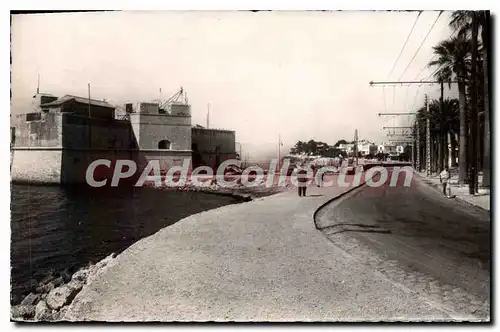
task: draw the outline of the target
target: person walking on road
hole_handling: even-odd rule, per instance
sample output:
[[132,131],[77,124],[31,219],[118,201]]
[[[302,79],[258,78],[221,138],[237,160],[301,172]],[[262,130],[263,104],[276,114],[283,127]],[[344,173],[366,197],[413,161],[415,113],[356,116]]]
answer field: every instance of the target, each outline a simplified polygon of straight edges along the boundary
[[299,196],[306,196],[307,183],[308,179],[307,174],[307,170],[303,168],[301,168],[297,171],[298,191]]
[[[313,165],[311,166],[313,173],[313,178],[317,180],[316,176],[317,174],[317,172],[321,167],[317,165]],[[323,174],[321,178],[321,184],[320,183],[320,182],[317,182],[317,187],[320,187],[321,185],[322,184],[323,180]]]
[[441,173],[440,174],[440,181],[442,185],[443,191],[443,195],[448,198],[451,196],[447,191],[448,187],[448,182],[450,178],[450,174],[449,171],[448,166],[445,166],[445,167]]

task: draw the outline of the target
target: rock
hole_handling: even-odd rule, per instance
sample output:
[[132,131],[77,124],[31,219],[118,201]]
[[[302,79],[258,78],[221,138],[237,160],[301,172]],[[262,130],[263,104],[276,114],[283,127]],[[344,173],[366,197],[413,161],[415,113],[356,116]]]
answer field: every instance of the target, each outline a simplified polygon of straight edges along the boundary
[[110,262],[114,259],[115,255],[114,253],[113,253],[108,256],[100,261],[95,265],[97,269],[101,269],[107,265]]
[[96,265],[92,265],[94,266],[89,267],[89,271],[87,279],[87,284],[92,282],[96,277],[99,273],[100,270],[102,270],[102,269],[98,269]]
[[65,270],[61,273],[61,275],[63,279],[64,283],[68,283],[72,278],[72,275],[67,269]]
[[11,307],[11,318],[14,320],[27,320],[33,318],[35,314],[35,306],[29,305],[19,305]]
[[74,280],[81,281],[85,283],[86,282],[88,277],[89,271],[88,269],[82,269],[74,273],[71,279]]
[[51,309],[58,310],[65,305],[71,302],[76,295],[77,291],[71,288],[66,285],[61,286],[56,288],[51,291],[47,296],[46,300],[47,304]]
[[104,258],[103,260],[98,262],[95,266],[95,269],[101,269],[107,265],[107,260],[106,262]]
[[64,317],[68,309],[68,306],[61,308],[59,312],[57,313],[56,317],[54,317],[56,321],[61,321],[65,320]]
[[44,300],[42,300],[36,305],[35,312],[35,320],[40,321],[52,321],[54,317],[53,318],[52,310],[49,308]]
[[23,305],[35,305],[40,299],[40,295],[38,294],[31,293],[23,299],[20,304]]
[[92,266],[89,267],[89,272],[87,280],[87,283],[90,283],[98,277],[104,270],[107,265],[114,259],[115,255],[114,253],[113,253],[96,264]]
[[39,284],[37,280],[32,278],[31,280],[30,278],[30,290],[31,292],[35,291],[36,288]]
[[47,275],[40,281],[40,284],[47,284],[53,280],[54,278],[55,280],[55,274],[54,276],[55,272],[53,271],[49,271]]
[[51,283],[47,283],[49,284],[45,284],[38,286],[35,290],[35,292],[40,294],[44,293],[48,293],[54,289],[55,288],[53,284]]
[[60,286],[60,285],[64,284],[64,281],[62,277],[57,277],[59,278],[54,279],[51,283],[56,287]]
[[65,285],[73,291],[78,292],[82,289],[85,283],[85,282],[80,280],[74,279],[75,280],[71,280],[68,284]]

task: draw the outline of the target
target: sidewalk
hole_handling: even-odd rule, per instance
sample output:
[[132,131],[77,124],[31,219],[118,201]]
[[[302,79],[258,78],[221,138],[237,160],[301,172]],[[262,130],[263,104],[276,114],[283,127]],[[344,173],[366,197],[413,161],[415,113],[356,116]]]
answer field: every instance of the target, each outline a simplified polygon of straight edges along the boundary
[[99,277],[80,292],[67,311],[65,320],[117,321],[365,321],[448,320],[457,316],[396,284],[356,259],[325,238],[314,226],[313,215],[319,206],[349,189],[340,187],[320,188],[313,186],[308,189],[307,197],[299,197],[294,190],[240,204],[230,205],[191,216],[136,243],[119,255]]
[[[455,195],[455,198],[466,202],[470,204],[481,208],[490,211],[490,190],[480,187],[477,195],[469,195],[469,188],[467,184],[459,185],[458,182],[458,175],[452,173],[451,179],[449,180],[449,184],[451,191],[452,196]],[[442,187],[439,178],[439,174],[432,174],[428,177],[425,172],[417,172],[422,178],[425,182],[433,186],[442,191]],[[479,183],[481,183],[481,177],[479,177]]]

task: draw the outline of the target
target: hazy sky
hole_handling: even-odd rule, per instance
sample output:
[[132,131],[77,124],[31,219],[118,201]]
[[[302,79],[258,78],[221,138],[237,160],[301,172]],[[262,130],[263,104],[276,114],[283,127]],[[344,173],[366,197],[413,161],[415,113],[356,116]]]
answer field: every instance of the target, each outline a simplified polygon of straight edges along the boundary
[[[187,91],[192,110],[193,124],[206,124],[207,103],[211,104],[210,126],[236,130],[237,141],[243,142],[243,153],[253,156],[266,152],[274,153],[279,132],[286,147],[290,147],[298,140],[321,140],[331,144],[342,138],[352,139],[356,127],[361,138],[379,143],[385,141],[383,126],[405,124],[409,119],[379,118],[376,113],[387,111],[409,111],[414,102],[419,107],[425,93],[438,97],[438,86],[417,87],[369,87],[370,80],[386,80],[393,65],[417,16],[417,12],[227,12],[119,12],[19,15],[12,18],[12,113],[28,112],[31,99],[36,90],[38,72],[41,77],[41,91],[61,96],[67,94],[87,96],[87,82],[92,83],[91,97],[117,104],[158,99],[160,86],[164,97],[174,94],[181,85]],[[450,35],[448,24],[449,13],[444,12],[403,77],[407,80],[414,80],[432,56],[432,46]],[[423,12],[390,79],[397,80],[413,56],[439,12]],[[426,78],[433,70],[425,68],[418,79]]]

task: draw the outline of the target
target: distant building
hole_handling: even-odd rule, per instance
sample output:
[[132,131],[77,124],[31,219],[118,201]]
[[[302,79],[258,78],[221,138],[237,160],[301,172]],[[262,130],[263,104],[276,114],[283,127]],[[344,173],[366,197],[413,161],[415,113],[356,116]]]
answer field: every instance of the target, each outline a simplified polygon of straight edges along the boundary
[[345,153],[349,154],[354,152],[354,144],[352,143],[349,143],[345,144],[339,144],[338,148],[344,152],[347,152]]
[[[371,154],[373,155],[377,153],[377,146],[373,143],[369,141],[365,140],[360,140],[357,144],[357,151],[361,153],[362,156],[365,156]],[[347,153],[348,155],[354,153],[355,144],[353,143],[348,143],[346,144],[339,144],[338,148],[343,151]]]
[[358,150],[361,154],[362,156],[371,155],[375,155],[377,152],[377,146],[373,143],[369,141],[365,140],[362,140],[358,142]]

